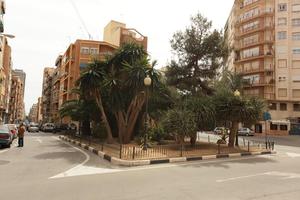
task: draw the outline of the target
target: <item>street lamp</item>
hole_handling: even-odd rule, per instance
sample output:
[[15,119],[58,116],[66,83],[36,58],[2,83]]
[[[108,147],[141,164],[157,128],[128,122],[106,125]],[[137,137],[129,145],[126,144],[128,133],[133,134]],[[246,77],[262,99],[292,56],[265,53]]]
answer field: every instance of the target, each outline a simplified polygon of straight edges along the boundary
[[15,38],[15,36],[11,34],[0,34],[0,36],[2,36],[7,37],[11,39]]
[[235,98],[236,97],[240,97],[241,94],[240,94],[239,90],[235,90],[234,93]]
[[148,103],[149,99],[149,87],[150,87],[152,83],[152,79],[151,79],[148,74],[147,76],[144,80],[144,84],[146,87],[146,110],[145,125],[145,129],[143,145],[143,150],[147,150],[148,144],[147,145],[148,129],[148,107],[149,101]]

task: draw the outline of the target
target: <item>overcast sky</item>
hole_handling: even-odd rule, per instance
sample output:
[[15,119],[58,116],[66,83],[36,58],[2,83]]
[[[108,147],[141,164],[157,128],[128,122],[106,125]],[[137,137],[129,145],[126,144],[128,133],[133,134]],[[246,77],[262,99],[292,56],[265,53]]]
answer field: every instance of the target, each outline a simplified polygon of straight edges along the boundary
[[[43,69],[45,67],[52,67],[58,55],[64,52],[69,44],[77,39],[88,39],[87,34],[74,8],[69,0],[6,0],[6,13],[4,16],[5,33],[15,35],[16,39],[11,39],[9,42],[12,47],[12,56],[14,68],[23,69],[27,75],[25,95],[25,104],[27,114],[32,104],[37,102],[37,98],[41,96]],[[112,19],[126,23],[129,28],[135,28],[148,37],[148,49],[152,58],[159,61],[159,66],[163,66],[171,59],[170,45],[169,41],[175,31],[185,28],[189,23],[190,16],[196,14],[198,11],[208,18],[213,21],[213,26],[218,29],[223,29],[234,0],[155,0],[151,1],[147,0],[73,0],[77,7],[86,25],[88,30],[95,40],[102,40],[104,26]]]

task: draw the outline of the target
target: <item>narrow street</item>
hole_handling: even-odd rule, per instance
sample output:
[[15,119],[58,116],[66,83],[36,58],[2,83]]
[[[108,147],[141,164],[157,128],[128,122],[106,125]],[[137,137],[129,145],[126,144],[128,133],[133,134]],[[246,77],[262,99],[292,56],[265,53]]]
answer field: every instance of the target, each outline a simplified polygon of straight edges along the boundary
[[[26,134],[24,149],[16,147],[16,143],[9,149],[0,149],[0,179],[2,180],[0,190],[1,197],[5,199],[26,199],[30,200],[51,199],[126,199],[130,200],[135,199],[198,199],[201,193],[201,199],[275,199],[298,199],[300,195],[300,137],[294,137],[292,146],[275,146],[278,154],[254,157],[235,158],[223,160],[200,161],[191,163],[167,164],[130,168],[114,166],[87,151],[74,147],[59,140],[56,135],[41,133]],[[298,147],[294,144],[299,140]]]

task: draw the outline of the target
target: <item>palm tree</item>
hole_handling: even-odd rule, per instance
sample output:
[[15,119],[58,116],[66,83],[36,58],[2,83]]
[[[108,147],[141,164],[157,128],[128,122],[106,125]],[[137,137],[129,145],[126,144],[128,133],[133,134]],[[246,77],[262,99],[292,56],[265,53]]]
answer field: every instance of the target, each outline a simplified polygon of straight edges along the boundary
[[265,102],[259,98],[253,97],[249,97],[235,96],[232,91],[226,90],[222,92],[218,92],[214,97],[214,102],[216,107],[217,119],[219,121],[228,121],[232,124],[229,137],[229,146],[233,147],[237,138],[238,124],[248,122],[254,123],[259,120],[262,115],[264,111],[265,105],[264,107]]
[[107,134],[107,140],[108,144],[113,142],[113,138],[111,128],[105,112],[102,100],[101,91],[101,84],[106,77],[105,69],[107,68],[107,62],[103,61],[94,60],[88,67],[81,75],[77,83],[79,87],[82,92],[85,99],[90,100],[92,99],[95,100],[96,104],[100,111],[101,115],[101,120],[102,120],[106,130]]
[[140,113],[145,105],[146,95],[145,91],[144,80],[147,75],[151,77],[153,83],[152,86],[153,88],[157,87],[159,80],[159,73],[154,68],[155,62],[149,65],[149,60],[147,59],[147,55],[142,46],[133,43],[129,43],[122,46],[112,57],[108,62],[109,64],[109,68],[108,75],[104,81],[103,84],[107,91],[107,100],[109,103],[109,108],[112,112],[117,122],[119,138],[121,143],[129,143],[132,138],[135,126]]

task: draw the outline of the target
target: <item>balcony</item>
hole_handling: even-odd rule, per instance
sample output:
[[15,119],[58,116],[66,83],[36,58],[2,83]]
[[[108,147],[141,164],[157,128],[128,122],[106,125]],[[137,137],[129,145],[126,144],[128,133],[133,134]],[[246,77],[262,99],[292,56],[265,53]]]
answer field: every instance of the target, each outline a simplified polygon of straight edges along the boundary
[[249,8],[250,6],[254,6],[258,4],[260,1],[261,0],[253,0],[253,1],[246,4],[244,4],[242,0],[240,3],[242,3],[240,5],[240,9]]
[[267,24],[261,23],[263,24],[260,24],[247,28],[244,29],[236,32],[238,33],[235,35],[235,39],[241,39],[239,38],[244,37],[250,35],[254,33],[263,31],[268,30],[273,30],[274,28],[274,24],[272,23]]
[[239,74],[244,75],[248,75],[261,73],[268,72],[272,72],[274,71],[274,67],[264,67],[263,65],[258,68],[255,68],[245,69],[238,71]]
[[261,52],[258,54],[252,54],[251,56],[242,58],[236,58],[235,60],[235,64],[241,63],[254,60],[259,59],[268,58],[272,58],[274,57],[272,53],[273,52],[267,52],[265,53]]
[[268,79],[261,77],[262,78],[258,80],[251,83],[250,84],[250,80],[245,80],[243,87],[246,88],[260,87],[269,86],[273,86],[275,84],[275,80],[271,78],[272,79]]
[[275,13],[274,10],[270,9],[271,10],[261,10],[257,13],[253,14],[250,16],[246,18],[237,20],[236,24],[234,25],[237,27],[241,26],[241,25],[251,21],[258,18],[268,17],[268,16],[272,17],[274,14]]
[[236,49],[239,50],[243,50],[249,48],[250,48],[261,45],[269,44],[273,44],[274,42],[273,40],[269,39],[262,39],[257,41],[257,40],[254,39],[246,43],[242,43],[238,45],[236,45]]

